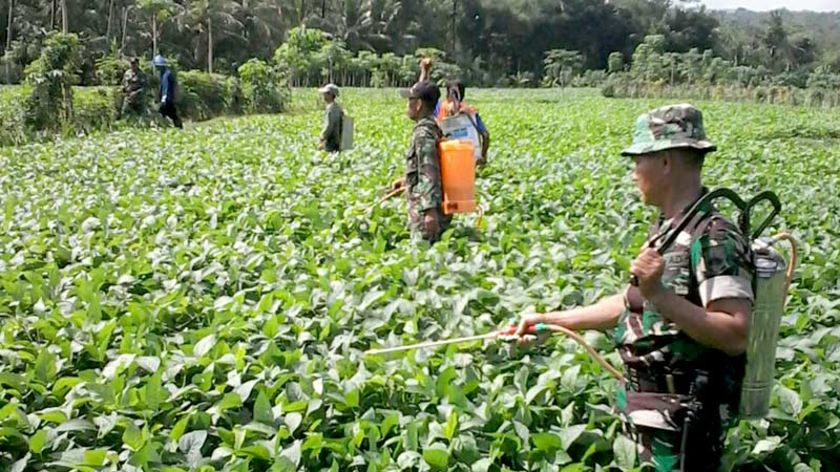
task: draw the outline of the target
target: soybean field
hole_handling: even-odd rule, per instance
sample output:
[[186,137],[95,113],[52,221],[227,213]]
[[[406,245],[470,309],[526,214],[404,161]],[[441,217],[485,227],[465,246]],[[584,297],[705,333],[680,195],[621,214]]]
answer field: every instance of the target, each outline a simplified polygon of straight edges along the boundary
[[[523,348],[497,341],[375,357],[362,355],[367,349],[491,332],[527,312],[571,307],[620,290],[656,213],[642,205],[620,149],[630,142],[635,116],[665,101],[607,99],[581,91],[468,90],[466,100],[479,109],[493,136],[488,166],[479,171],[477,189],[485,217],[457,216],[441,242],[431,248],[411,242],[402,198],[377,204],[390,182],[401,175],[412,125],[395,90],[348,90],[340,100],[356,122],[355,149],[334,157],[316,150],[323,110],[314,91],[296,90],[290,113],[216,120],[177,130],[127,130],[0,150],[0,470],[329,471],[451,470],[468,472],[637,470],[635,449],[612,406],[618,383],[573,342],[558,336],[537,347]],[[800,240],[802,255],[782,326],[771,412],[766,420],[742,423],[727,436],[727,471],[834,471],[840,462],[840,116],[820,109],[699,101],[710,137],[720,149],[708,157],[704,171],[706,185],[730,187],[746,198],[766,189],[777,191],[785,207],[769,232],[788,229]],[[588,331],[585,338],[617,365],[621,363],[607,335]]]

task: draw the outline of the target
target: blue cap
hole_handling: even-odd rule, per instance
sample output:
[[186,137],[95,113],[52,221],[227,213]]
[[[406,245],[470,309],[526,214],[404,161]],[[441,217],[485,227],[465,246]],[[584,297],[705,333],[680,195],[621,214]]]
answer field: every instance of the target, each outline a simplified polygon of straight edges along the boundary
[[167,62],[165,58],[161,55],[156,55],[153,60],[153,65],[157,67],[163,67],[167,65]]

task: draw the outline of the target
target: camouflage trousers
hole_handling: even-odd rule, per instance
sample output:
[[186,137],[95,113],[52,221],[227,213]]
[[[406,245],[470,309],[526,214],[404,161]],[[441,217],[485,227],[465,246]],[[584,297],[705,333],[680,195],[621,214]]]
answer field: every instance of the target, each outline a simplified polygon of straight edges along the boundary
[[719,405],[700,405],[687,395],[669,394],[631,391],[626,393],[626,401],[624,415],[631,434],[635,439],[639,448],[641,461],[657,472],[715,472],[719,471],[723,448],[724,431]]
[[[417,206],[415,202],[409,201],[409,227],[412,233],[431,243],[437,242],[442,234],[448,227],[451,221],[451,216],[444,215],[442,210],[438,208],[424,211],[418,211]],[[433,218],[432,224],[426,224],[426,215],[431,215]]]
[[131,116],[143,116],[145,113],[145,105],[142,100],[136,99],[132,99],[128,96],[124,98],[123,103],[121,109],[121,117],[125,118]]

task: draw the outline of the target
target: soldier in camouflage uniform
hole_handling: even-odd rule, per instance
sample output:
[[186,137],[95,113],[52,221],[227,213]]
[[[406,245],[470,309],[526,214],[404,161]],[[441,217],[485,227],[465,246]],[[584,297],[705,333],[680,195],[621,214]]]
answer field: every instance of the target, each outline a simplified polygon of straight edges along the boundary
[[420,81],[409,89],[401,90],[401,95],[408,100],[407,115],[416,122],[409,148],[406,154],[406,176],[394,183],[394,188],[406,187],[409,211],[409,223],[412,233],[420,236],[431,243],[437,242],[450,223],[451,217],[443,214],[442,201],[443,195],[438,144],[443,137],[442,133],[435,120],[434,113],[435,107],[440,97],[440,89],[427,81]]
[[126,71],[123,77],[122,84],[123,101],[121,113],[123,117],[133,114],[139,116],[145,113],[145,91],[147,82],[145,74],[139,69],[139,58],[133,57],[130,61],[130,69]]
[[701,170],[705,154],[716,149],[706,138],[700,111],[691,105],[675,105],[657,109],[638,117],[632,145],[621,153],[634,159],[633,175],[645,203],[658,207],[661,212],[640,255],[634,260],[630,271],[638,278],[638,286],[628,286],[626,291],[606,298],[593,305],[566,311],[522,316],[520,334],[536,323],[558,324],[574,330],[590,329],[611,330],[624,364],[628,381],[616,399],[630,430],[639,443],[642,460],[652,464],[657,471],[714,471],[719,470],[725,429],[736,411],[744,365],[749,316],[753,299],[751,250],[742,233],[709,204],[702,208],[662,256],[655,249],[706,191],[701,182]]

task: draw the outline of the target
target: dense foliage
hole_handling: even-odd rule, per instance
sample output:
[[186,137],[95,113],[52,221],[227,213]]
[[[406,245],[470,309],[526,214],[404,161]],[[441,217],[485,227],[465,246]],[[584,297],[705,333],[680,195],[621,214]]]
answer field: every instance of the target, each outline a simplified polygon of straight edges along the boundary
[[72,121],[73,113],[73,85],[77,80],[76,71],[81,60],[78,39],[75,35],[65,35],[52,33],[47,39],[38,59],[27,67],[27,80],[31,87],[31,91],[26,100],[25,120],[28,126],[38,130],[57,127]]
[[404,57],[411,57],[419,48],[436,48],[471,84],[537,85],[544,76],[543,61],[550,50],[577,51],[582,69],[607,69],[609,54],[618,52],[628,59],[647,34],[663,35],[665,52],[710,51],[737,66],[764,67],[776,73],[802,70],[806,73],[821,65],[840,72],[840,13],[815,14],[782,12],[773,15],[744,12],[707,12],[692,1],[658,0],[329,0],[1,0],[0,5],[0,42],[5,50],[4,79],[19,80],[24,67],[37,57],[47,31],[58,30],[78,34],[84,48],[80,77],[83,84],[96,84],[103,59],[135,54],[150,60],[156,51],[176,60],[183,68],[232,75],[251,58],[269,61],[282,44],[297,40],[294,27],[323,31],[331,40],[329,50],[310,50],[321,65],[306,73],[317,77],[303,80],[304,84],[331,78],[348,85],[397,84],[394,76]]
[[[788,66],[784,71],[775,71],[762,65],[756,66],[739,65],[715,55],[711,49],[701,52],[695,47],[684,53],[666,52],[664,35],[648,35],[634,52],[629,67],[624,66],[620,56],[613,56],[609,71],[609,80],[603,80],[603,95],[631,97],[650,96],[697,97],[721,99],[745,99],[770,103],[803,104],[810,106],[840,106],[840,72],[834,73],[829,66],[820,66],[810,71],[803,69],[792,69]],[[546,58],[547,70],[551,58]]]
[[[0,150],[0,347],[0,466],[18,470],[401,470],[605,470],[610,464],[629,471],[635,454],[609,405],[617,385],[573,343],[559,338],[528,351],[497,343],[363,360],[361,352],[369,347],[487,332],[521,313],[589,302],[626,284],[629,262],[654,214],[640,204],[620,148],[628,142],[634,116],[662,101],[609,100],[572,91],[471,91],[494,137],[493,150],[477,184],[486,213],[484,226],[476,231],[474,217],[459,217],[442,242],[430,249],[411,245],[405,225],[405,202],[373,206],[387,183],[400,174],[411,125],[393,92],[344,90],[343,105],[356,119],[356,150],[332,158],[315,150],[321,110],[315,93],[298,96],[305,113],[220,120],[183,131],[129,131]],[[707,183],[751,195],[769,187],[779,193],[786,207],[776,227],[791,229],[802,242],[803,256],[783,323],[771,415],[766,421],[743,423],[730,434],[727,461],[734,470],[830,471],[840,460],[839,304],[840,291],[839,201],[840,123],[837,116],[803,108],[703,102],[708,128],[721,149],[707,160]],[[589,332],[588,339],[605,352],[612,349],[605,337]]]
[[[41,82],[19,86],[0,86],[0,146],[17,145],[58,135],[78,135],[100,130],[111,130],[129,127],[164,127],[170,124],[156,112],[157,77],[148,70],[149,84],[146,96],[147,113],[140,117],[121,117],[120,113],[123,97],[117,86],[75,87],[70,89],[70,106],[65,108],[64,94],[48,95],[43,90],[50,91],[55,89],[51,82],[63,76],[54,74]],[[257,62],[252,72],[248,70],[254,63],[243,65],[245,72],[240,79],[197,71],[186,71],[178,74],[179,82],[177,97],[180,115],[185,119],[200,121],[220,116],[247,113],[275,113],[284,110],[290,98],[290,91],[273,72],[268,72]]]

